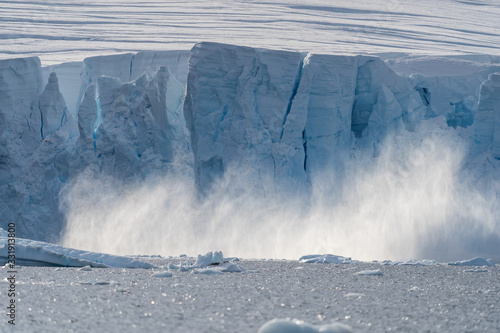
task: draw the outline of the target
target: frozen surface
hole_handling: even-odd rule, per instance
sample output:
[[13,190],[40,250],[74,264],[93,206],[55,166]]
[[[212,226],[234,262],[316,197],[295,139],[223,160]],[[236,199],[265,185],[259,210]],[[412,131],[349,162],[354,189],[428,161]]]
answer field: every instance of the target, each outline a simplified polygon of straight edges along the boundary
[[[242,332],[255,333],[270,320],[291,318],[303,321],[315,327],[338,323],[350,326],[353,332],[370,332],[395,331],[414,332],[471,331],[494,332],[500,329],[498,313],[500,290],[500,266],[487,267],[481,272],[468,272],[465,267],[442,265],[420,266],[380,266],[380,264],[358,263],[347,265],[302,264],[297,261],[256,261],[242,260],[241,264],[247,269],[247,273],[207,275],[172,270],[173,277],[159,278],[150,276],[158,271],[135,269],[94,269],[84,272],[76,268],[18,267],[18,316],[17,329],[24,331],[55,332],[107,330],[111,332],[130,331],[132,327],[139,331],[211,332]],[[356,276],[353,272],[380,269],[384,276]],[[153,263],[159,267],[176,260],[154,259]],[[0,325],[6,329],[7,321],[1,320]],[[7,289],[5,279],[0,285]]]
[[452,0],[435,1],[365,0],[347,3],[333,3],[322,0],[307,1],[295,0],[272,2],[209,0],[166,2],[162,0],[153,0],[146,3],[130,0],[117,2],[112,0],[78,3],[50,0],[36,3],[17,0],[0,3],[0,30],[2,34],[2,44],[1,57],[40,55],[44,65],[74,61],[82,61],[84,57],[122,52],[135,52],[139,50],[188,50],[198,41],[211,41],[262,47],[323,53],[350,54],[378,53],[389,55],[405,53],[427,54],[464,54],[477,53],[499,55],[498,16],[500,12],[499,4],[494,0],[483,0],[479,2]]
[[347,325],[338,323],[324,325],[318,326],[311,325],[303,321],[298,320],[282,319],[274,319],[263,325],[259,330],[258,333],[318,333],[322,332],[325,333],[347,333],[352,332],[351,327]]

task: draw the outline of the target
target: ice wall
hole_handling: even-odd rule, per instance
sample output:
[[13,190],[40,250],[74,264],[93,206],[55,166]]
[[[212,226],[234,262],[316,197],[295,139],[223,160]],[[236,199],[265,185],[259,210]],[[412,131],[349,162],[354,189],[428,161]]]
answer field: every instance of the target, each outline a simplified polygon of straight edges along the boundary
[[190,52],[186,50],[181,50],[177,51],[148,51],[115,55],[89,57],[84,59],[81,75],[81,82],[79,98],[77,100],[77,108],[88,85],[97,82],[97,78],[102,75],[117,78],[124,82],[130,82],[145,74],[150,79],[160,66],[166,66],[172,74],[184,87],[186,83],[187,75],[188,60]]
[[[0,61],[0,208],[6,219],[18,222],[20,236],[36,239],[56,240],[63,225],[64,215],[59,206],[60,189],[86,169],[130,182],[170,172],[175,165],[188,174],[193,173],[199,190],[206,193],[223,175],[252,180],[244,184],[251,190],[262,190],[289,195],[307,193],[315,185],[341,179],[345,171],[345,161],[360,151],[370,157],[377,157],[386,136],[412,130],[425,118],[445,115],[451,127],[472,126],[472,151],[500,158],[500,141],[498,113],[498,74],[485,78],[496,66],[472,65],[466,61],[426,59],[421,62],[436,65],[432,71],[425,72],[410,61],[391,68],[408,71],[400,76],[378,57],[326,55],[260,49],[213,43],[199,43],[192,49],[189,68],[185,51],[151,52],[89,58],[85,60],[81,98],[77,120],[71,117],[65,93],[76,86],[74,76],[76,65],[52,67],[53,73],[46,72],[47,80],[43,79],[38,57]],[[470,129],[456,131],[469,140]],[[489,165],[477,172],[485,174],[494,168]],[[182,154],[182,163],[172,163]]]
[[448,125],[452,127],[467,127],[473,124],[478,105],[480,87],[490,74],[500,70],[500,66],[494,62],[493,57],[478,55],[471,55],[463,59],[454,57],[405,57],[386,60],[388,66],[405,76],[410,77],[410,81],[414,89],[418,91],[421,96],[423,104],[427,106],[426,119],[442,115],[446,117]]
[[208,43],[201,43],[193,48],[189,64],[187,95],[184,109],[187,125],[191,132],[192,145],[195,157],[195,170],[199,189],[206,189],[229,168],[241,169],[249,172],[249,177],[280,182],[286,179],[300,184],[304,181],[302,132],[305,124],[305,114],[291,108],[300,77],[303,55],[299,53],[280,51],[260,50],[251,48]]
[[472,149],[474,153],[481,153],[490,148],[494,157],[500,160],[500,73],[495,73],[490,75],[488,79],[481,85],[480,90],[479,105],[475,117],[473,137],[474,145]]
[[64,214],[60,209],[59,194],[64,185],[85,170],[90,169],[122,179],[142,178],[165,171],[177,153],[190,154],[188,136],[182,112],[184,88],[166,67],[161,67],[147,78],[146,73],[133,82],[122,83],[119,79],[101,76],[96,83],[91,84],[82,103],[77,121],[68,110],[60,88],[56,72],[51,72],[43,90],[42,71],[38,57],[0,61],[0,208],[4,223],[16,221],[18,236],[49,241],[57,241],[64,224]]
[[64,100],[58,89],[56,75],[52,75],[46,87],[42,93],[42,73],[38,57],[0,61],[0,136],[1,140],[0,199],[3,222],[16,221],[20,235],[31,236],[38,236],[42,234],[57,235],[61,228],[62,217],[58,208],[58,193],[68,173],[67,147],[71,144],[70,123],[65,114]]
[[364,138],[364,144],[369,146],[382,140],[388,131],[396,131],[406,128],[410,130],[425,116],[426,110],[417,91],[413,89],[408,79],[397,74],[378,58],[363,56],[347,56],[304,54],[292,52],[262,50],[214,43],[200,43],[193,48],[190,60],[186,101],[184,109],[187,123],[190,130],[195,158],[195,171],[199,188],[205,190],[228,169],[244,168],[258,181],[272,180],[274,184],[303,190],[326,170],[341,175],[343,171],[343,158],[354,142],[352,137]]
[[33,146],[38,144],[41,137],[41,119],[37,98],[42,89],[42,77],[40,65],[40,61],[37,57],[7,60],[0,61],[0,137],[2,141],[0,145],[1,152],[0,156],[0,183],[6,185],[12,182],[12,178],[17,178],[23,174],[24,159],[28,156]]
[[80,134],[77,144],[77,154],[74,169],[80,171],[91,165],[102,173],[123,179],[140,178],[152,173],[160,173],[167,163],[173,162],[174,151],[186,150],[187,135],[181,114],[184,92],[182,85],[176,80],[167,68],[162,65],[149,81],[145,74],[132,82],[122,83],[119,78],[100,76],[95,84],[89,85],[80,105],[78,123]]

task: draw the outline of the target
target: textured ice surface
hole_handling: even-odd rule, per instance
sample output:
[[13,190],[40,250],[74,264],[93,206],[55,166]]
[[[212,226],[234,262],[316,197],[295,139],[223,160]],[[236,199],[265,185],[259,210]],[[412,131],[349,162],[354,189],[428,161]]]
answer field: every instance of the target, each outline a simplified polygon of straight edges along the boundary
[[69,113],[55,72],[50,73],[46,87],[42,89],[41,67],[38,58],[22,59],[0,61],[0,116],[3,120],[0,133],[2,144],[0,148],[0,205],[5,217],[16,221],[18,236],[56,242],[62,230],[64,217],[60,210],[59,194],[62,187],[87,168],[122,179],[143,178],[162,169],[173,160],[175,153],[190,155],[187,130],[182,112],[184,88],[165,66],[151,74],[149,81],[146,74],[132,82],[123,84],[117,79],[101,76],[97,83],[90,85],[79,109],[78,121]]
[[291,191],[304,190],[309,182],[323,171],[342,172],[344,166],[342,162],[352,144],[352,131],[358,137],[365,136],[367,144],[383,141],[387,133],[395,133],[405,127],[411,130],[424,118],[426,110],[417,91],[412,88],[407,78],[397,75],[380,58],[306,54],[294,52],[274,51],[212,43],[200,43],[193,48],[190,63],[186,101],[184,110],[188,127],[190,131],[195,159],[195,172],[198,188],[205,190],[228,170],[245,168],[248,177],[257,181],[271,181],[277,188]]
[[67,147],[72,145],[74,128],[75,124],[65,112],[64,100],[58,89],[57,78],[52,75],[44,91],[40,63],[38,57],[0,61],[0,142],[0,207],[5,225],[8,219],[17,222],[19,235],[34,238],[40,237],[40,230],[55,241],[61,229],[62,217],[58,209],[58,194],[62,183],[67,179],[68,171]]
[[181,114],[184,90],[178,81],[174,78],[166,67],[161,67],[149,81],[145,74],[132,82],[122,83],[119,79],[105,76],[99,77],[96,83],[90,84],[87,88],[80,107],[78,123],[80,134],[76,148],[78,161],[75,165],[75,169],[82,169],[89,165],[95,166],[104,174],[113,175],[121,179],[127,179],[139,175],[143,176],[163,168],[165,163],[173,161],[174,149],[187,149],[185,127]]
[[[129,331],[133,324],[139,331],[164,332],[233,332],[254,333],[274,318],[295,318],[317,328],[336,323],[350,326],[353,332],[383,332],[387,331],[408,332],[460,332],[464,331],[495,332],[500,328],[498,313],[500,266],[484,267],[485,273],[464,272],[464,267],[442,265],[420,266],[383,266],[367,263],[355,263],[358,271],[381,269],[385,275],[372,277],[355,275],[351,265],[307,265],[294,261],[255,261],[241,260],[248,273],[207,275],[173,271],[170,278],[152,277],[153,271],[138,269],[94,269],[90,271],[80,271],[76,268],[18,267],[18,319],[15,329],[28,332],[109,331]],[[162,267],[171,259],[153,259],[152,263]],[[7,320],[1,320],[0,330],[7,331]],[[0,285],[4,289],[8,287],[5,279]],[[5,267],[0,273],[5,277]]]

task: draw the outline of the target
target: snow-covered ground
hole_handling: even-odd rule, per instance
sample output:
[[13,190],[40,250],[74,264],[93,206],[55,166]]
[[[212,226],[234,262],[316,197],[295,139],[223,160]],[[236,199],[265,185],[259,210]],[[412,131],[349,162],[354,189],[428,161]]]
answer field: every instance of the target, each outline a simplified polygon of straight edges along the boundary
[[[353,332],[496,332],[500,327],[499,309],[500,285],[500,267],[486,267],[476,271],[470,267],[439,265],[422,266],[394,265],[383,266],[373,263],[331,264],[311,264],[280,260],[264,261],[243,260],[237,263],[246,269],[246,273],[228,273],[213,275],[196,274],[172,270],[172,277],[152,277],[157,270],[102,268],[83,270],[76,268],[26,267],[18,269],[18,322],[15,327],[20,332],[192,332],[242,332],[255,333],[267,322],[276,318],[302,320],[312,325],[321,326],[333,323],[342,323],[349,326]],[[383,275],[356,275],[365,270],[380,270]],[[154,263],[161,265],[180,260],[156,259]],[[6,331],[8,324],[2,319],[0,329]],[[5,280],[0,283],[0,288],[6,289],[8,285]],[[265,332],[304,332],[304,331],[275,331]],[[3,268],[0,274],[5,275]]]
[[25,1],[0,1],[1,58],[39,56],[44,66],[71,61],[82,61],[84,57],[121,52],[150,50],[189,49],[197,42],[211,41],[259,47],[327,53],[343,53],[352,54],[408,52],[421,55],[482,53],[498,56],[500,43],[498,19],[500,12],[499,4],[494,0],[463,1],[457,0],[422,0],[418,1],[402,0],[363,0],[351,2],[312,0],[262,1],[236,1],[220,0],[172,1],[154,0],[143,2],[132,0],[116,1],[110,0],[79,3],[69,0]]

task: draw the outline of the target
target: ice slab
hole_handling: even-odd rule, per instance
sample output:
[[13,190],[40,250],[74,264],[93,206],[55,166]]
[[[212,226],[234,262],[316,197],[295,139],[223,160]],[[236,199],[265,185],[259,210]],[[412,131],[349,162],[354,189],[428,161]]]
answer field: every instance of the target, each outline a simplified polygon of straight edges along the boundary
[[146,262],[127,257],[80,250],[64,247],[54,244],[19,238],[15,238],[15,243],[9,242],[9,238],[6,237],[7,234],[2,230],[0,237],[0,263],[5,265],[8,261],[9,252],[15,251],[15,265],[42,266],[84,267],[86,266],[97,267],[143,268],[145,269],[154,268],[155,266]]
[[352,263],[352,262],[351,258],[340,256],[330,254],[327,254],[323,255],[308,255],[302,256],[299,260],[300,262],[305,263],[325,263],[344,264],[348,264]]
[[220,274],[226,272],[234,273],[237,272],[245,272],[245,269],[231,261],[225,260],[221,251],[216,251],[214,252],[209,252],[204,255],[199,254],[195,263],[189,262],[182,262],[178,265],[173,264],[171,263],[166,267],[171,270],[187,271],[191,271],[195,274]]
[[467,260],[460,261],[448,263],[449,265],[460,266],[495,266],[495,264],[493,260],[480,257],[475,257],[475,258]]

